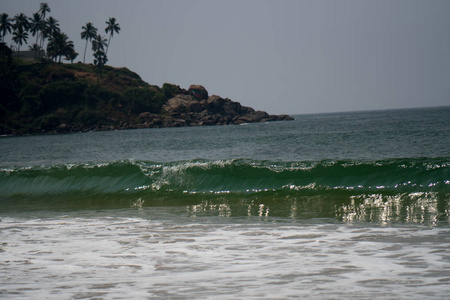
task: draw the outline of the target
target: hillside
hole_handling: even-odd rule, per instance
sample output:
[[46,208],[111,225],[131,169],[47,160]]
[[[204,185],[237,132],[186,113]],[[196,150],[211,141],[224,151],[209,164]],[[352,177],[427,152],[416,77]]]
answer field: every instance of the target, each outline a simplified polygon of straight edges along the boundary
[[76,132],[81,131],[163,127],[234,124],[249,122],[286,120],[293,119],[287,116],[275,116],[243,106],[236,102],[216,96],[208,96],[208,92],[201,86],[192,86],[187,91],[175,85],[167,83],[160,87],[146,83],[135,73],[125,68],[115,68],[104,66],[101,78],[93,65],[83,64],[57,64],[53,63],[31,64],[18,63],[13,59],[2,56],[1,61],[0,84],[0,135],[10,135]]

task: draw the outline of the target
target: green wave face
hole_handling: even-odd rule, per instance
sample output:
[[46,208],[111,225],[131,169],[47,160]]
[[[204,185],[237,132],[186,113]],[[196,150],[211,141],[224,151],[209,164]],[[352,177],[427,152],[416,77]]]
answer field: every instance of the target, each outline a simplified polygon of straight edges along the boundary
[[336,217],[348,220],[371,220],[367,216],[375,213],[379,220],[384,214],[395,215],[404,220],[418,218],[416,214],[448,217],[450,186],[450,160],[446,158],[420,159],[396,159],[377,161],[278,162],[247,160],[196,160],[162,163],[143,161],[123,161],[101,164],[84,164],[2,169],[0,175],[0,203],[2,210],[77,209],[99,209],[160,206],[185,206],[190,215],[257,216],[274,216],[300,218],[307,217]]

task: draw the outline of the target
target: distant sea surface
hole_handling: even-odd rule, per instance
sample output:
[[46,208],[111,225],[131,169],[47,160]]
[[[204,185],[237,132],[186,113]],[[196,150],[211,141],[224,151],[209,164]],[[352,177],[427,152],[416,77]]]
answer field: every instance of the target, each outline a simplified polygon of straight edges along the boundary
[[36,136],[0,137],[0,298],[17,299],[147,299],[277,299],[298,298],[321,299],[351,298],[360,299],[445,299],[450,293],[450,107],[303,115],[297,115],[293,121],[221,126],[147,129]]

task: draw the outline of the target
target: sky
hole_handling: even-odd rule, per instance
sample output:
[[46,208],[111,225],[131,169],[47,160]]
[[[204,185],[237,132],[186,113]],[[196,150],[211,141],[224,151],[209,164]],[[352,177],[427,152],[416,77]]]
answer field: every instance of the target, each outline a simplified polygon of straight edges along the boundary
[[[0,0],[0,13],[7,12],[11,17],[22,12],[29,16],[38,11],[40,2],[47,2],[52,10],[49,15],[59,20],[61,30],[75,43],[75,49],[79,54],[77,61],[83,61],[85,41],[80,38],[81,27],[91,21],[105,37],[106,20],[115,16],[122,30],[113,36],[108,53],[108,64],[115,67],[125,67],[139,74],[145,82],[161,86],[167,82],[188,89],[191,84],[202,84],[208,92],[272,114],[299,114],[440,106],[450,105],[450,1],[446,0],[376,0],[292,0],[226,0],[76,0]],[[86,56],[86,62],[93,62],[90,44]],[[12,40],[10,34],[6,39],[7,44]],[[36,39],[30,38],[29,45]]]

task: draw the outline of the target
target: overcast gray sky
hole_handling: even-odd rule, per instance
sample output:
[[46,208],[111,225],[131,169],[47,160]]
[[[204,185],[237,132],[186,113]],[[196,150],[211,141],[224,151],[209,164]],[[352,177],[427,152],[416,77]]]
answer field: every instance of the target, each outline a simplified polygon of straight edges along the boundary
[[[177,84],[186,89],[192,84],[202,84],[209,92],[273,114],[295,114],[450,105],[450,0],[398,0],[382,1],[349,0],[311,1],[295,0],[291,1],[235,0],[220,1],[212,0],[76,0],[1,0],[0,13],[5,12],[12,17],[20,11],[30,16],[39,9],[39,2],[47,2],[51,9],[50,15],[59,20],[61,29],[75,42],[76,51],[80,53],[78,60],[82,60],[85,43],[80,37],[81,27],[91,21],[103,35],[108,17],[115,17],[123,30],[112,39],[108,55],[110,66],[126,67],[136,72],[147,82],[161,86],[165,82]],[[93,62],[89,45],[86,61]]]

